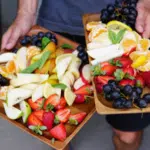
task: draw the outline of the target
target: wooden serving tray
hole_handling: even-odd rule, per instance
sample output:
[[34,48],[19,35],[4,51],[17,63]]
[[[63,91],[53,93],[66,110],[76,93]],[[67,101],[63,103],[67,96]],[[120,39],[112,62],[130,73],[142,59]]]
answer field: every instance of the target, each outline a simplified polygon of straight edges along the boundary
[[[142,113],[150,113],[150,105],[146,108],[142,109],[142,110],[137,108],[125,109],[116,109],[112,107],[112,103],[107,101],[102,94],[97,93],[94,81],[92,79],[92,81],[94,88],[94,95],[96,110],[99,114],[105,115],[118,114],[125,114]],[[89,43],[88,36],[88,31],[86,29],[86,25],[88,22],[95,21],[100,21],[100,14],[86,14],[84,15],[82,21],[83,19],[84,30],[86,42],[87,45]],[[144,93],[146,93],[150,92],[150,90],[147,88],[145,88],[144,91]]]
[[[92,116],[95,112],[95,108],[94,99],[91,99],[89,103],[87,104],[74,104],[73,106],[69,107],[72,113],[72,114],[77,113],[81,111],[85,111],[87,114],[86,118],[85,118],[81,124],[77,126],[73,126],[69,125],[70,124],[65,125],[67,132],[67,137],[65,141],[63,142],[59,141],[55,141],[54,145],[53,143],[52,145],[51,138],[48,132],[44,132],[44,136],[40,136],[34,133],[30,130],[28,129],[26,125],[23,124],[21,119],[15,121],[8,119],[6,115],[5,114],[2,103],[2,101],[0,101],[0,117],[8,121],[17,127],[21,129],[25,132],[38,139],[48,145],[55,149],[59,150],[63,150],[73,138],[80,130],[85,124]],[[58,46],[64,44],[64,43],[72,45],[74,49],[78,46],[78,44],[68,39],[64,38],[64,37],[54,33],[56,36],[58,40]],[[47,32],[48,30],[43,28],[39,26],[34,26],[31,30],[28,35],[32,35],[36,34],[41,31],[43,32]]]

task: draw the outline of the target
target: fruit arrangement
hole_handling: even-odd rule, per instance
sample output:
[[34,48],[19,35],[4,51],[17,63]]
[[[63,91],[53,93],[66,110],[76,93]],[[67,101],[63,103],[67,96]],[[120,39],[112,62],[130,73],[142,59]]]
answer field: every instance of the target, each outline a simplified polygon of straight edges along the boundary
[[49,134],[50,139],[62,141],[66,140],[68,135],[66,127],[67,125],[76,126],[80,124],[85,118],[88,114],[85,108],[85,111],[80,110],[76,111],[72,111],[72,107],[78,106],[85,104],[93,98],[93,88],[91,82],[90,66],[88,63],[88,56],[86,52],[84,47],[80,45],[74,51],[72,45],[65,43],[57,45],[57,42],[59,42],[54,34],[50,32],[40,32],[36,35],[26,36],[20,41],[20,47],[11,52],[4,53],[0,55],[0,86],[1,84],[0,93],[0,98],[4,108],[4,110],[8,118],[12,120],[17,120],[22,118],[22,122],[31,130],[37,134],[42,135]]
[[[96,90],[101,102],[106,106],[117,109],[125,109],[134,108],[139,109],[146,108],[150,102],[149,101],[150,95],[148,87],[150,87],[150,82],[149,78],[150,72],[149,64],[150,64],[149,58],[150,54],[149,50],[150,48],[150,40],[141,37],[134,29],[135,21],[137,15],[136,9],[135,11],[137,1],[127,1],[123,0],[121,3],[117,2],[113,5],[108,5],[106,9],[102,10],[101,15],[101,21],[89,21],[85,26],[87,33],[87,52],[90,57],[90,62],[92,65],[92,69],[91,69]],[[133,10],[136,14],[132,20],[134,21],[134,24],[130,24],[129,21],[131,18],[129,20],[130,15],[125,14],[125,11],[128,11],[131,15],[131,7],[133,7],[132,11]],[[111,18],[110,14],[114,15],[115,14],[117,18]],[[120,19],[122,16],[125,20]]]
[[137,12],[136,7],[138,0],[116,0],[114,4],[111,4],[107,5],[107,7],[101,10],[101,20],[103,23],[107,23],[112,20],[116,20],[120,21],[134,29],[135,27],[136,18],[138,13]]

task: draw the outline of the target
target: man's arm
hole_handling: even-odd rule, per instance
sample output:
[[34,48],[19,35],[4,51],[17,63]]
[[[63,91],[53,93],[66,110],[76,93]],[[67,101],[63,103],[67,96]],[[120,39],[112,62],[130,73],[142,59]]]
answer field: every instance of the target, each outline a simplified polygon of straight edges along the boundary
[[37,6],[38,2],[37,0],[19,0],[18,3],[18,9],[17,16],[15,20],[4,35],[3,35],[2,39],[2,43],[1,50],[8,49],[8,50],[13,48],[18,40],[20,36],[24,36],[30,29],[35,23],[36,19]]

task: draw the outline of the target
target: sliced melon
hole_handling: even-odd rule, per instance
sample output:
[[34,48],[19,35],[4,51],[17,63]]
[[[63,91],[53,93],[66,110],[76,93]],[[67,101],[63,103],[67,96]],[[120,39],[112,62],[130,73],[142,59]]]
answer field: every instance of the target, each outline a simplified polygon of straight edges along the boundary
[[36,89],[38,86],[38,84],[24,84],[26,85],[22,85],[21,88],[32,90]]
[[11,60],[13,60],[16,55],[15,53],[7,52],[9,53],[4,53],[0,55],[0,63],[5,63]]

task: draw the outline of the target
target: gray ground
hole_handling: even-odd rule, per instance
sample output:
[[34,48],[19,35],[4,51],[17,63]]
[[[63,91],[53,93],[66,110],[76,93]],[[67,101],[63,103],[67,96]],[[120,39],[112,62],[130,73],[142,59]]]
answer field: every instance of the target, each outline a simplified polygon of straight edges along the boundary
[[[105,122],[105,118],[96,114],[95,114],[87,124],[81,130],[72,141],[71,144],[73,148],[73,150],[114,150],[113,145],[111,140],[112,134],[111,129],[107,123]],[[0,150],[51,150],[51,148],[43,143],[32,137],[31,136],[10,124],[6,121],[2,119],[0,119]],[[149,143],[150,135],[150,127],[145,130],[145,133],[143,143],[140,150],[149,150],[150,148],[150,141]]]

